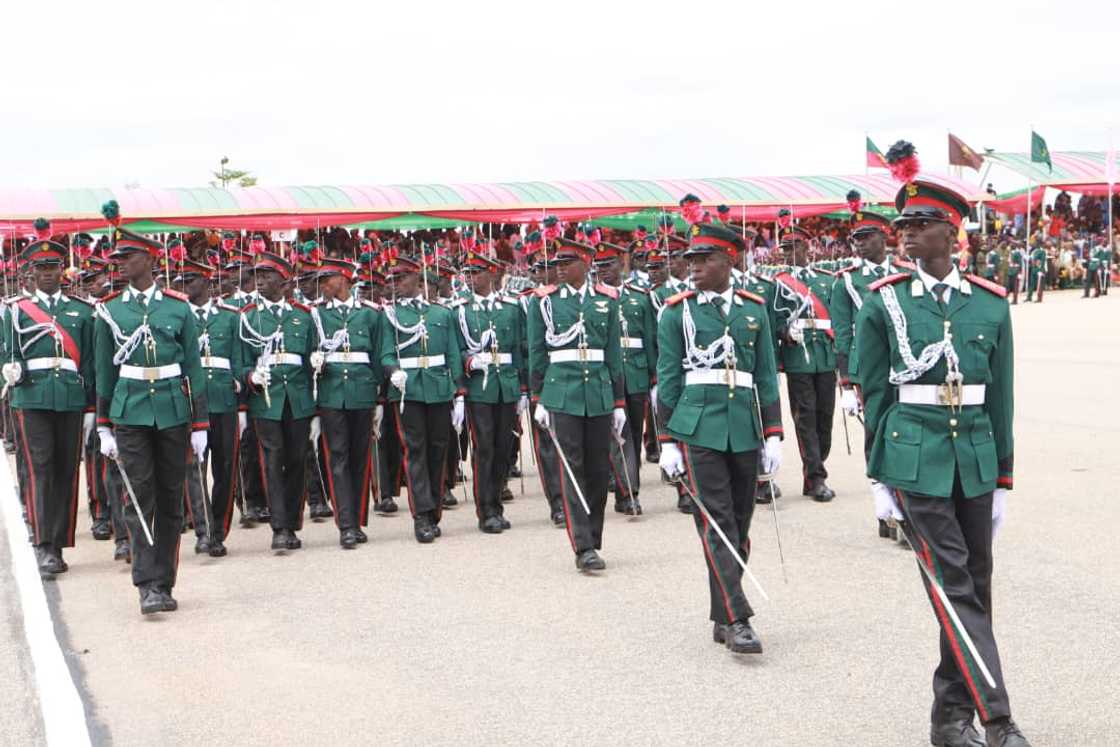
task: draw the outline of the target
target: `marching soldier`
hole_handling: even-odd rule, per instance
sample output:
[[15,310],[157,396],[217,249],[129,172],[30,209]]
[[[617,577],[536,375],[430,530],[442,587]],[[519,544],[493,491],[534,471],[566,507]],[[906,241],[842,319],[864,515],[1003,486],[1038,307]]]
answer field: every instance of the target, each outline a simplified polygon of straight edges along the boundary
[[474,499],[479,529],[486,533],[499,533],[511,526],[503,515],[501,495],[509,470],[513,442],[517,437],[518,418],[528,407],[528,382],[523,348],[524,322],[517,300],[501,296],[495,287],[497,267],[494,262],[478,255],[470,255],[463,268],[471,290],[471,297],[457,302],[452,308],[466,372],[466,420],[470,437]]
[[999,266],[1001,258],[999,252],[993,244],[989,249],[985,256],[984,273],[983,277],[991,282],[998,283]]
[[1048,264],[1048,257],[1045,247],[1040,244],[1030,252],[1030,261],[1027,294],[1027,303],[1031,302],[1033,294],[1037,293],[1037,302],[1042,303],[1046,283]]
[[381,364],[392,386],[388,395],[402,449],[415,537],[421,543],[430,543],[442,534],[439,527],[451,430],[461,431],[465,416],[462,364],[452,314],[446,307],[431,303],[421,295],[420,279],[421,265],[407,258],[398,258],[390,269],[396,294],[394,303],[385,307],[381,341]]
[[1097,250],[1097,255],[1099,263],[1100,288],[1099,295],[1107,295],[1109,289],[1111,284],[1111,268],[1113,256],[1112,243],[1111,237],[1107,237]]
[[63,558],[63,549],[75,546],[79,459],[83,445],[94,424],[93,310],[88,302],[62,293],[61,284],[67,248],[50,239],[49,224],[41,218],[35,222],[38,236],[21,252],[19,260],[35,277],[34,295],[10,301],[3,331],[7,356],[3,368],[4,388],[11,391],[11,409],[20,433],[18,458],[24,462],[24,498],[40,572],[47,578],[65,572],[68,567]]
[[[96,306],[95,336],[98,432],[102,454],[118,463],[129,505],[124,514],[131,546],[132,580],[139,590],[141,614],[177,610],[177,602],[171,594],[176,581],[188,448],[201,460],[207,447],[208,416],[205,379],[201,368],[195,319],[184,296],[174,291],[157,289],[152,270],[162,251],[160,243],[115,227],[112,254],[129,286],[122,292],[109,295]],[[113,224],[120,220],[114,201],[102,210]]]
[[780,243],[790,267],[777,275],[773,308],[779,346],[777,352],[782,369],[786,372],[789,399],[802,461],[803,493],[819,502],[829,502],[836,494],[825,482],[827,475],[825,464],[830,453],[836,392],[836,361],[833,343],[834,333],[828,308],[834,279],[830,274],[807,267],[810,234],[799,226],[789,226],[782,233]]
[[1018,299],[1023,280],[1024,271],[1023,269],[1026,263],[1026,255],[1025,251],[1017,246],[1014,246],[1009,253],[1007,270],[1005,282],[1005,288],[1012,296],[1011,305],[1017,305]]
[[856,340],[867,427],[873,435],[868,472],[884,484],[876,498],[877,515],[899,517],[921,565],[923,579],[941,629],[941,661],[934,673],[930,742],[935,745],[984,746],[972,723],[978,714],[989,746],[1022,747],[1028,743],[1012,720],[993,630],[991,604],[992,543],[1003,518],[1007,494],[1012,485],[1013,447],[1013,345],[1011,319],[1003,288],[974,275],[962,275],[949,259],[960,223],[970,210],[965,197],[932,182],[914,180],[902,187],[896,200],[899,227],[908,253],[918,261],[915,271],[894,274],[875,283],[860,315]]
[[586,278],[595,253],[592,246],[560,238],[554,246],[562,283],[538,288],[529,310],[528,329],[530,387],[535,405],[534,418],[555,442],[560,463],[565,521],[579,571],[601,571],[606,565],[597,552],[601,548],[605,506],[610,474],[609,450],[602,448],[613,435],[621,436],[626,420],[618,294],[603,284],[594,285]]
[[213,488],[209,501],[205,500],[204,470],[194,463],[188,465],[187,476],[188,507],[191,513],[196,539],[195,553],[221,557],[227,554],[224,542],[229,533],[239,464],[240,438],[247,425],[247,413],[243,405],[238,374],[243,368],[243,348],[239,335],[240,320],[237,310],[210,297],[210,285],[214,272],[208,264],[187,259],[182,262],[178,276],[174,280],[185,294],[196,325],[201,363],[205,376],[209,421],[208,449],[210,470],[213,477]]
[[314,342],[314,332],[308,306],[285,299],[285,290],[293,275],[293,264],[278,255],[262,251],[257,257],[254,269],[259,300],[241,308],[239,334],[243,346],[240,377],[248,392],[248,413],[254,425],[258,442],[258,465],[263,489],[270,512],[270,523],[273,533],[270,549],[280,551],[299,549],[303,545],[295,532],[301,529],[306,476],[306,454],[309,450],[311,419],[315,413],[309,356]]
[[749,623],[754,613],[742,589],[742,566],[749,551],[749,529],[754,508],[758,469],[771,474],[780,466],[781,415],[776,366],[765,299],[750,292],[731,288],[731,268],[744,243],[733,231],[715,224],[695,224],[689,254],[695,287],[668,299],[658,330],[658,415],[662,440],[660,466],[670,478],[683,478],[698,507],[693,514],[708,566],[713,641],[724,644],[734,653],[762,653],[761,642]]
[[352,549],[368,540],[362,527],[368,526],[371,438],[380,431],[384,407],[379,401],[382,385],[379,355],[382,321],[381,313],[372,302],[359,300],[350,287],[356,268],[348,260],[325,258],[320,267],[320,282],[326,301],[310,309],[317,337],[311,358],[318,398],[320,427],[313,426],[313,431],[321,431],[319,442],[327,475],[326,485],[334,510],[342,549]]
[[[83,455],[88,503],[91,520],[91,534],[95,540],[107,540],[113,537],[114,529],[112,501],[104,480],[105,460],[100,451],[96,431],[92,429],[83,442]],[[99,257],[89,256],[82,263],[82,270],[78,277],[78,282],[82,296],[91,306],[110,292],[109,273],[109,262]],[[119,540],[124,534],[122,525],[122,531]]]
[[618,295],[620,308],[621,352],[623,367],[627,422],[621,441],[612,440],[611,451],[615,490],[615,512],[630,515],[642,515],[642,508],[639,500],[643,431],[652,392],[656,392],[656,318],[650,299],[650,288],[622,282],[621,248],[603,241],[598,247],[594,262],[597,278]]

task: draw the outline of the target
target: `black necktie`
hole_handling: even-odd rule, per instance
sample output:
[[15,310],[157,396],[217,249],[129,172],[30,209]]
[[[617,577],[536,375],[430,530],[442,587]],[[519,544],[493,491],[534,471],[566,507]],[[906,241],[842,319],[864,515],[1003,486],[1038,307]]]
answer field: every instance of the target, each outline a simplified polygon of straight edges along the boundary
[[933,288],[935,299],[940,307],[944,310],[946,305],[945,300],[945,294],[949,286],[945,283],[936,283]]
[[873,269],[873,273],[876,278],[882,278],[885,273],[884,267],[877,265]]
[[719,314],[720,314],[721,318],[725,317],[724,308],[723,308],[725,300],[722,296],[716,295],[711,298],[710,301],[714,306]]
[[206,310],[199,308],[196,313],[199,323],[204,325],[206,316]]

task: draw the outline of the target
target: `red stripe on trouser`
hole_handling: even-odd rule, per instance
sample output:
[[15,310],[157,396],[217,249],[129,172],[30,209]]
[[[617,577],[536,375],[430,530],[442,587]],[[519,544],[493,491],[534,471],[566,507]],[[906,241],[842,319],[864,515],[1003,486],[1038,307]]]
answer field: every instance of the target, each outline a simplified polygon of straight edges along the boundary
[[359,492],[358,521],[360,526],[364,526],[368,525],[368,513],[370,498],[370,478],[372,461],[372,457],[369,449],[367,448],[364,461],[363,473],[361,485],[361,491]]
[[[75,546],[76,520],[78,502],[80,470],[75,469],[72,480],[70,509],[68,517],[68,530],[67,534],[68,542],[67,547],[71,547]],[[76,453],[75,466],[79,464],[82,456],[83,439],[82,438],[83,430],[80,426],[76,441]]]
[[556,452],[557,467],[560,471],[561,502],[565,519],[566,531],[573,551],[577,551],[568,504],[566,485],[569,476],[564,469],[560,454],[561,450],[559,445],[555,438],[550,430],[550,435],[554,440],[554,445]]
[[33,540],[34,545],[39,545],[39,531],[35,506],[35,499],[37,492],[35,477],[28,444],[26,426],[24,414],[16,408],[21,433],[20,440],[26,466],[29,485],[25,497],[28,517],[32,526]]
[[[728,622],[734,622],[735,618],[727,591],[710,545],[710,527],[706,514],[697,507],[700,513],[704,528],[701,538],[707,560],[711,571],[717,582],[727,615]],[[695,479],[692,467],[692,462],[688,445],[682,443],[688,480],[695,496],[701,497]]]
[[471,480],[474,499],[475,510],[477,519],[481,519],[481,503],[478,486],[478,443],[477,434],[474,427],[473,418],[468,415],[467,419],[468,431],[471,442],[471,459],[472,471]]
[[95,469],[94,471],[93,457],[89,457],[84,460],[86,477],[87,491],[87,499],[90,505],[92,519],[96,520],[101,518],[100,513],[101,508],[95,481],[94,477]]
[[222,541],[228,536],[232,519],[234,500],[234,495],[237,481],[236,478],[239,473],[240,467],[239,463],[240,451],[240,428],[238,424],[234,424],[234,437],[232,461],[232,469],[228,479],[229,486],[226,504],[226,509],[223,519],[223,530]]
[[261,477],[261,487],[266,501],[266,505],[271,513],[271,499],[268,484],[266,464],[263,453],[263,447],[260,437],[259,428],[257,428],[257,434],[256,443],[258,455],[258,466]]
[[538,477],[541,483],[542,491],[548,501],[549,497],[539,446],[539,440],[540,436],[537,428],[531,425],[530,428],[531,440],[537,464],[539,465],[538,471]]
[[[328,491],[328,497],[334,510],[334,521],[336,527],[340,527],[340,519],[338,502],[333,482],[333,466],[331,462],[331,452],[325,436],[321,432],[320,437],[320,443],[326,464],[326,479]],[[314,453],[314,458],[318,460],[318,455]],[[318,464],[315,469],[319,469]]]
[[[948,640],[959,670],[974,700],[981,722],[989,721],[989,714],[973,676],[969,658],[961,647],[956,630],[935,590],[929,587],[927,579],[927,592],[935,608],[935,613]],[[933,557],[931,549],[925,539],[918,535],[911,525],[915,537],[921,541],[922,549],[918,551],[919,561],[942,583],[942,579]],[[905,494],[896,488],[895,493],[901,503],[905,504]]]
[[415,518],[416,514],[413,498],[413,492],[411,476],[408,466],[409,452],[403,429],[402,414],[398,409],[394,413],[398,437],[401,445],[403,470],[408,487],[408,501],[411,515]]

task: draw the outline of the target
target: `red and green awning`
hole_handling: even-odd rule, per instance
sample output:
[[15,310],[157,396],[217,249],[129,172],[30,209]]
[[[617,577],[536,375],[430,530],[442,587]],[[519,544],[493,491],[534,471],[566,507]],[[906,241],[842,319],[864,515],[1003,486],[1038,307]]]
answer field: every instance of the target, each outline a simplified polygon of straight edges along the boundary
[[1070,152],[1051,152],[1052,170],[1044,163],[1032,162],[1030,152],[988,152],[983,156],[1029,179],[1035,184],[1044,185],[1059,189],[1068,189],[1072,191],[1084,191],[1089,188],[1096,188],[1102,192],[1107,191],[1108,177],[1106,170],[1106,151],[1072,151]]

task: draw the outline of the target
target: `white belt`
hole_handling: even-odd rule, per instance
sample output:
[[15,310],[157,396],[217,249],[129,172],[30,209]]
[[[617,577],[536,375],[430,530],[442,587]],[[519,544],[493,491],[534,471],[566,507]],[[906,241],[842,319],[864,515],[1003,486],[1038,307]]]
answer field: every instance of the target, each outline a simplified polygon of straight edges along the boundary
[[25,360],[25,364],[27,371],[55,369],[57,368],[75,372],[79,371],[76,364],[72,359],[63,357],[42,357]]
[[512,365],[512,353],[499,353],[495,356],[491,356],[493,357],[493,362],[498,365]]
[[331,352],[326,354],[324,358],[326,363],[362,363],[369,364],[370,360],[369,353],[362,351],[353,351],[349,352]]
[[202,356],[201,363],[204,368],[222,369],[227,370],[231,369],[231,361],[227,358],[215,356]]
[[948,384],[931,385],[917,384],[904,384],[899,386],[899,402],[905,404],[944,406],[982,405],[985,401],[985,395],[986,385],[980,384],[966,385],[960,386],[960,400],[956,401]]
[[153,381],[173,378],[181,376],[181,366],[177,363],[167,365],[152,367],[146,367],[129,365],[125,364],[120,366],[119,376],[122,378],[136,380]]
[[642,338],[628,337],[621,337],[621,343],[622,347],[632,349],[641,349],[644,347]]
[[274,353],[262,357],[259,365],[265,366],[280,365],[302,365],[302,356],[298,354],[284,353]]
[[[685,374],[685,385],[703,385],[712,384],[729,386],[729,371],[725,369],[712,369],[703,371],[690,371]],[[733,376],[734,387],[753,388],[753,376],[751,372],[735,370]]]
[[583,362],[587,361],[598,362],[604,361],[604,351],[601,349],[585,348],[573,348],[563,350],[549,351],[549,359],[551,363],[571,362]]
[[423,369],[441,366],[445,365],[445,357],[442,353],[438,355],[400,358],[399,360],[400,368],[405,369]]
[[831,320],[817,319],[799,319],[794,322],[794,328],[806,329],[828,330],[832,328]]

